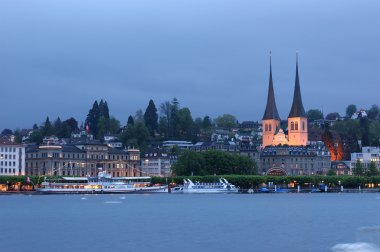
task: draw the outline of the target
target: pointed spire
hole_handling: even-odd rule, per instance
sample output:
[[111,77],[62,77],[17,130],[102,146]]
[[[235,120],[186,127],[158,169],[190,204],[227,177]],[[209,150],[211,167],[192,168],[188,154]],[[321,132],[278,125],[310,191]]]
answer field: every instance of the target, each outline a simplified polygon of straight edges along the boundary
[[270,55],[270,67],[269,84],[267,102],[265,112],[263,118],[263,120],[271,119],[275,119],[280,120],[280,118],[277,109],[275,100],[273,84],[272,76],[271,57],[271,52]]
[[288,118],[301,117],[306,117],[306,114],[303,106],[301,94],[299,79],[298,66],[298,52],[296,55],[296,73],[295,86],[294,90],[293,103]]

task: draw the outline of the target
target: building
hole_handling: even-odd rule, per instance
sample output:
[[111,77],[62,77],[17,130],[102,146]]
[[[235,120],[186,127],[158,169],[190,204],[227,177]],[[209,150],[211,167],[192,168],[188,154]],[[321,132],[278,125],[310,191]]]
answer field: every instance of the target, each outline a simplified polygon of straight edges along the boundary
[[25,146],[21,145],[9,140],[8,138],[2,137],[0,140],[0,176],[14,176],[25,175]]
[[141,163],[141,172],[143,176],[154,176],[167,177],[172,175],[172,173],[171,169],[172,165],[177,159],[178,158],[174,155],[170,155],[170,152],[165,149],[161,149],[157,148],[156,149],[152,149],[147,151],[144,155],[143,159]]
[[96,176],[99,171],[106,171],[115,177],[122,176],[140,176],[140,151],[135,149],[129,149],[121,150],[110,147],[96,140],[88,140],[64,145],[43,145],[39,146],[33,145],[28,146],[26,150],[26,174],[37,176],[49,175],[66,176]]
[[260,162],[259,173],[269,175],[309,175],[326,174],[331,167],[331,155],[325,146],[322,144],[319,146],[268,146],[260,152]]
[[378,170],[380,170],[380,149],[379,147],[375,147],[365,146],[367,147],[362,147],[362,152],[358,153],[351,153],[351,159],[348,163],[349,167],[352,171],[355,167],[357,161],[360,161],[364,170],[368,169],[371,162],[375,163]]
[[313,145],[309,145],[308,134],[308,120],[303,106],[301,92],[298,67],[298,58],[297,56],[295,82],[293,100],[290,112],[285,123],[286,129],[281,127],[281,120],[277,109],[274,92],[272,74],[271,59],[270,62],[269,84],[266,108],[262,121],[262,147],[260,154],[259,170],[261,174],[280,175],[303,175],[324,174],[331,168],[331,155],[322,142],[314,142]]
[[270,67],[269,84],[267,102],[266,107],[262,121],[262,127],[263,131],[262,135],[262,147],[282,145],[297,146],[306,146],[308,142],[308,120],[303,106],[300,87],[298,69],[298,60],[297,58],[296,67],[296,74],[293,101],[290,112],[288,116],[287,125],[288,132],[286,135],[280,124],[281,120],[277,110],[275,99],[272,76],[271,59],[270,62]]
[[191,149],[193,145],[192,142],[186,141],[168,140],[170,141],[164,141],[162,144],[163,147],[166,148],[171,148],[175,146],[176,146],[180,149]]

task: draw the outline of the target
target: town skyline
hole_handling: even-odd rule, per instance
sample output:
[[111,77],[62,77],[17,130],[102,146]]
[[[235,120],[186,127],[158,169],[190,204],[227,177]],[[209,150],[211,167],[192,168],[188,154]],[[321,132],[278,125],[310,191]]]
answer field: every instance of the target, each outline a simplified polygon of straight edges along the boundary
[[213,1],[182,4],[170,1],[163,5],[150,1],[106,4],[99,2],[68,4],[43,2],[20,5],[13,1],[0,3],[0,29],[5,39],[0,42],[0,82],[4,90],[0,94],[1,117],[0,128],[29,128],[35,123],[40,124],[49,116],[51,120],[73,117],[83,123],[94,100],[108,100],[111,114],[125,124],[129,115],[134,115],[137,110],[146,108],[149,99],[153,99],[157,106],[176,97],[182,107],[191,108],[193,118],[209,115],[212,119],[223,114],[234,114],[239,121],[261,120],[265,106],[269,73],[269,52],[272,51],[273,80],[280,117],[285,119],[290,109],[295,77],[295,54],[299,51],[299,74],[305,109],[321,109],[324,113],[337,112],[343,115],[348,104],[354,104],[359,108],[369,109],[372,104],[379,104],[376,92],[370,92],[379,86],[380,74],[377,70],[380,60],[380,35],[374,32],[380,19],[375,11],[380,4],[375,1],[369,1],[359,6],[353,1],[343,1],[309,4],[301,1],[254,3],[247,1],[235,4],[224,1]]

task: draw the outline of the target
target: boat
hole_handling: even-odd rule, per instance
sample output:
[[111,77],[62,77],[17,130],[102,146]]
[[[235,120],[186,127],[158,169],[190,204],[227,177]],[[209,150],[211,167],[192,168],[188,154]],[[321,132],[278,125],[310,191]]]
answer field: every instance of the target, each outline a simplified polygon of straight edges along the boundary
[[59,179],[48,179],[41,183],[41,187],[36,189],[37,192],[47,194],[91,194],[114,193],[147,193],[168,192],[168,185],[151,185],[150,181],[152,177],[111,177],[111,175],[104,172],[99,172],[98,177],[94,178],[88,177],[63,177]]
[[193,182],[189,179],[184,179],[183,193],[238,193],[239,189],[239,188],[234,185],[230,183],[225,179],[224,178],[220,178],[218,183],[207,183]]
[[183,193],[183,191],[184,187],[182,186],[175,186],[177,187],[170,188],[169,192],[172,193]]

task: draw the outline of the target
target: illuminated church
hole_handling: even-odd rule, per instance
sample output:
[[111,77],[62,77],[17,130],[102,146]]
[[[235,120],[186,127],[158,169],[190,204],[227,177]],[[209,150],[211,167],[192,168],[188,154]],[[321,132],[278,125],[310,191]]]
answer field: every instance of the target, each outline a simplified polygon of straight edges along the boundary
[[271,61],[270,62],[270,67],[269,84],[267,102],[265,112],[262,121],[262,128],[263,132],[262,141],[262,147],[282,145],[295,146],[306,146],[308,142],[308,120],[303,106],[300,87],[298,69],[298,60],[297,58],[296,67],[296,72],[295,83],[292,107],[288,116],[287,125],[288,123],[288,134],[286,135],[280,125],[280,119],[276,105],[273,85]]
[[267,102],[265,112],[262,121],[262,148],[260,152],[259,172],[262,174],[273,175],[305,175],[326,174],[331,165],[331,155],[322,142],[318,142],[311,145],[308,144],[308,123],[307,116],[304,109],[302,101],[298,69],[298,58],[296,64],[296,71],[293,101],[287,120],[287,130],[281,128],[280,117],[276,105],[273,85],[271,61],[270,66],[269,84]]

